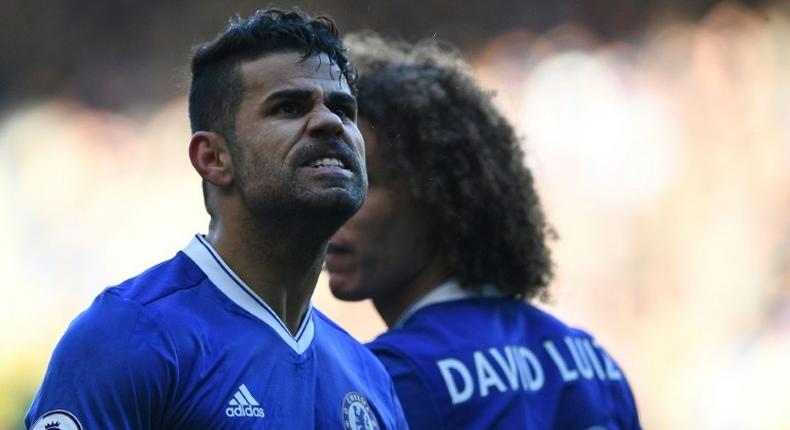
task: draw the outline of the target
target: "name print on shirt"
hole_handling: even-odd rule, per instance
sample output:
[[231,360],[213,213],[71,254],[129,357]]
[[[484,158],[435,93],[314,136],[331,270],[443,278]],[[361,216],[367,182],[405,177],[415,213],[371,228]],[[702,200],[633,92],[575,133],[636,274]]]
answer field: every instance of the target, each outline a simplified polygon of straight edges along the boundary
[[543,361],[536,353],[525,346],[517,345],[509,345],[473,351],[470,357],[451,357],[440,359],[436,363],[445,383],[453,405],[468,401],[476,393],[481,397],[486,397],[494,390],[503,393],[510,390],[539,391],[544,385],[546,374],[546,366],[554,365],[565,384],[582,378],[589,380],[595,378],[604,381],[619,381],[624,377],[610,356],[591,338],[565,336],[562,342],[544,341],[542,345],[545,352]]

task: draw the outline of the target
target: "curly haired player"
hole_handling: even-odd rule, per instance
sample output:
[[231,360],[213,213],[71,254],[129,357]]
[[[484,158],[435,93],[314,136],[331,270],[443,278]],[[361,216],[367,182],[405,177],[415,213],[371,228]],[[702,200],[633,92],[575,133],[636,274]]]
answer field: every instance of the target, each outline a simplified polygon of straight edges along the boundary
[[366,143],[369,190],[365,205],[331,238],[326,263],[331,291],[342,300],[370,299],[390,329],[367,346],[380,358],[392,376],[411,429],[636,429],[640,428],[634,399],[623,373],[603,348],[585,331],[570,327],[528,302],[545,294],[553,272],[547,240],[554,234],[546,222],[534,184],[513,129],[471,77],[471,73],[453,50],[428,41],[413,46],[388,42],[370,33],[345,39],[361,75],[358,82],[359,122]]

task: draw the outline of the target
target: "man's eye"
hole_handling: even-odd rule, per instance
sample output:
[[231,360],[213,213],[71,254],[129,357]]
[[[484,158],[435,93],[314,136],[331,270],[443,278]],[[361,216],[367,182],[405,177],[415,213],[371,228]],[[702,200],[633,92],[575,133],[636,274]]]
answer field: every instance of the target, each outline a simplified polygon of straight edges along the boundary
[[295,115],[300,113],[300,108],[298,104],[289,102],[287,103],[281,103],[275,106],[274,113],[288,115]]
[[342,119],[351,119],[351,120],[355,119],[356,113],[354,109],[350,107],[338,107],[332,110],[337,115]]

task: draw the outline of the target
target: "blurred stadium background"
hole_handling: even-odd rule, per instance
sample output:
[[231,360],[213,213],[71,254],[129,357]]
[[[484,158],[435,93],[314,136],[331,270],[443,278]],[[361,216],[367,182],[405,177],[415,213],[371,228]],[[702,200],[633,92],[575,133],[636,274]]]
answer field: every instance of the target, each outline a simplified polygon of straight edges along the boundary
[[[550,217],[561,237],[554,245],[558,274],[548,308],[575,324],[590,329],[619,360],[632,381],[645,429],[790,429],[790,169],[790,3],[783,1],[737,2],[658,0],[512,0],[460,3],[447,0],[353,2],[318,0],[292,3],[333,17],[344,32],[370,28],[408,41],[432,36],[460,45],[484,86],[497,91],[497,102],[518,127]],[[188,127],[185,100],[189,47],[218,33],[229,16],[272,4],[248,1],[0,1],[0,223],[3,227],[0,251],[0,428],[17,429],[42,376],[51,350],[68,323],[105,285],[112,285],[172,255],[207,225],[197,178],[187,160]],[[343,304],[332,299],[322,278],[314,302],[361,340],[369,340],[384,328],[368,303]]]

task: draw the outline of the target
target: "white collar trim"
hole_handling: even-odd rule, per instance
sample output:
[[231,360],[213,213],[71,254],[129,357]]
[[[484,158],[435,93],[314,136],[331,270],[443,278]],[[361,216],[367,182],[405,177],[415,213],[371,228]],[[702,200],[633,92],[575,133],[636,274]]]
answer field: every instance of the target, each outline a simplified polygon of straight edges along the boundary
[[271,327],[282,339],[289,346],[298,354],[303,353],[310,345],[314,337],[313,307],[311,302],[296,335],[291,335],[285,325],[271,308],[229,268],[218,253],[202,235],[197,234],[183,250],[183,251],[206,275],[211,282],[226,296],[233,302]]
[[477,297],[504,297],[503,293],[497,289],[494,285],[488,284],[483,285],[480,292],[462,288],[456,279],[450,279],[436,287],[414,303],[407,310],[392,327],[395,328],[401,326],[415,313],[419,310],[427,306],[438,303],[447,302]]

